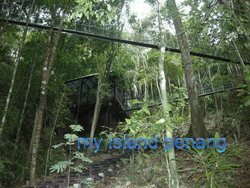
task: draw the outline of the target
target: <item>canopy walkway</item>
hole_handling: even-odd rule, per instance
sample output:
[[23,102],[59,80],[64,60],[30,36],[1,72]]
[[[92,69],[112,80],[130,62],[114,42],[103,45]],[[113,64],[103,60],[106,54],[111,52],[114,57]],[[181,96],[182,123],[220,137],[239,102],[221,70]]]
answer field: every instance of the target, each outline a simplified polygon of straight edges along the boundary
[[[41,12],[35,9],[36,10],[31,11],[30,16],[28,16],[29,10],[31,10],[32,0],[18,0],[10,1],[4,0],[0,5],[1,6],[0,19],[0,23],[4,23],[16,25],[21,26],[28,26],[26,27],[42,30],[48,30],[52,27],[53,31],[58,32],[59,30],[63,33],[89,37],[104,40],[126,44],[144,47],[155,49],[159,49],[158,44],[152,38],[153,34],[151,35],[141,35],[139,40],[135,40],[132,34],[124,31],[122,32],[116,29],[114,25],[106,25],[102,26],[94,21],[84,19],[76,18],[70,21],[64,21],[61,28],[58,23],[52,26],[50,25],[51,21],[50,15],[46,12]],[[206,58],[223,62],[231,62],[240,63],[223,57],[219,57],[212,55],[194,52],[190,52],[191,55],[197,57]],[[166,51],[176,53],[180,53],[179,49],[172,48],[170,47],[166,47]],[[245,64],[250,64],[249,62],[245,62]]]
[[224,84],[218,87],[214,87],[210,85],[211,86],[205,85],[206,86],[202,85],[203,86],[199,87],[198,88],[199,97],[202,97],[210,95],[217,93],[219,93],[230,90],[235,89],[237,88],[235,84],[233,83],[224,83]]
[[[137,110],[141,108],[143,104],[142,101],[144,100],[144,96],[132,97],[132,95],[126,91],[122,92],[121,91],[119,96],[115,99],[120,102],[119,103],[121,106],[122,110],[126,111],[130,111]],[[198,93],[199,97],[203,97],[214,94],[224,92],[230,90],[237,89],[236,85],[232,83],[226,83],[221,86],[217,87],[215,87],[206,85],[204,86],[198,87]],[[147,102],[148,106],[151,107],[161,105],[161,100],[159,95],[158,93],[153,95],[155,97],[150,97]],[[134,100],[139,101],[133,103]],[[188,100],[188,98],[185,98],[185,100]],[[171,95],[171,94],[172,93],[168,94]]]
[[[75,107],[79,105],[86,106],[95,106],[96,95],[95,95],[97,87],[97,74],[92,74],[83,77],[67,81],[66,84],[74,93],[70,96],[71,107]],[[133,93],[132,89],[120,89],[114,84],[114,80],[110,78],[110,84],[111,88],[110,92],[107,103],[111,101],[114,108],[122,113],[123,112],[137,110],[141,108],[143,104],[145,98],[144,91],[136,95]],[[236,84],[232,83],[224,83],[223,85],[216,87],[211,85],[205,84],[198,86],[198,91],[199,97],[203,97],[214,94],[224,92],[230,90],[237,89]],[[150,107],[161,105],[161,101],[159,93],[154,90],[152,94],[148,90],[147,105]],[[185,100],[189,100],[186,97]],[[114,105],[118,105],[118,109],[116,106]],[[169,93],[170,95],[174,93]]]

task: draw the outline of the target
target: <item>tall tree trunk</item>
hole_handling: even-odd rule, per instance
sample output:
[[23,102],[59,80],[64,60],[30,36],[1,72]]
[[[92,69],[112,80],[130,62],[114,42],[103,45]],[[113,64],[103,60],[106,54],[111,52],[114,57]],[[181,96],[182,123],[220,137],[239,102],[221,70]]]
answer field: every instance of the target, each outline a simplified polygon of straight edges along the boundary
[[93,118],[92,122],[90,135],[90,139],[93,139],[94,137],[94,136],[98,121],[103,99],[103,85],[108,78],[110,74],[111,67],[115,57],[118,52],[119,48],[119,46],[114,46],[114,43],[111,47],[110,53],[108,55],[109,58],[108,59],[104,67],[104,68],[99,67],[98,84],[97,88],[96,101],[95,105]]
[[38,106],[35,117],[34,124],[31,141],[30,144],[31,160],[30,171],[30,186],[34,186],[36,182],[35,180],[36,178],[36,173],[35,175],[36,170],[38,151],[39,144],[40,140],[42,126],[43,124],[45,111],[47,104],[47,98],[48,84],[50,77],[52,66],[56,55],[56,51],[60,37],[61,33],[61,29],[64,17],[64,14],[63,14],[58,33],[54,43],[54,45],[52,45],[52,34],[54,22],[54,15],[52,15],[52,22],[51,27],[48,34],[47,43],[47,47],[45,55],[45,60],[43,66],[43,71],[42,73],[40,98]]
[[37,57],[37,53],[36,56],[33,61],[34,61],[31,68],[29,79],[26,93],[24,102],[22,110],[20,119],[17,131],[16,139],[15,144],[17,144],[19,140],[21,128],[24,118],[26,108],[29,94],[31,83],[33,75],[33,72],[35,64]]
[[151,80],[150,85],[150,90],[151,96],[151,100],[154,100],[154,95],[153,84]]
[[[168,138],[172,138],[172,130],[173,129],[169,128],[171,121],[170,123],[169,106],[167,97],[166,82],[166,78],[164,70],[165,53],[164,40],[164,36],[162,30],[162,21],[160,17],[160,4],[159,0],[157,0],[157,8],[159,35],[160,54],[159,61],[159,75],[160,85],[162,104],[164,119],[166,120],[165,127],[166,137]],[[179,187],[179,183],[175,158],[175,153],[174,149],[170,149],[167,154],[166,156],[166,160],[168,168],[169,174],[169,187],[173,188],[177,188]]]
[[99,116],[102,104],[102,76],[104,76],[100,73],[99,72],[98,79],[98,85],[96,97],[96,101],[95,105],[93,118],[91,128],[90,139],[93,139],[94,137],[95,132],[98,121]]
[[183,27],[179,11],[176,4],[175,0],[168,0],[169,4],[169,10],[174,23],[175,28],[180,48],[181,52],[181,56],[183,65],[184,66],[185,78],[187,86],[189,101],[191,112],[191,124],[192,136],[195,138],[199,138],[197,137],[203,138],[207,136],[205,125],[202,117],[200,113],[200,109],[199,104],[197,88],[195,82],[195,77],[193,71],[188,41],[185,33]]
[[47,86],[49,79],[49,69],[48,71],[50,56],[52,52],[52,28],[51,28],[48,34],[47,42],[47,46],[44,64],[43,63],[42,81],[40,94],[40,98],[37,111],[36,112],[32,136],[30,144],[31,157],[30,174],[30,186],[35,186],[35,176],[37,160],[38,148],[40,139],[42,124],[43,126],[44,114],[47,102]]
[[[167,98],[166,81],[164,70],[164,63],[165,47],[161,47],[161,51],[159,61],[159,69],[160,87],[161,95],[164,118],[166,121],[165,129],[167,138],[172,138],[172,133],[171,128],[169,128],[170,123],[169,106]],[[168,158],[166,159],[169,165],[169,187],[174,188],[175,188],[179,187],[179,183],[178,179],[176,163],[175,158],[175,154],[174,149],[170,149],[168,152]]]

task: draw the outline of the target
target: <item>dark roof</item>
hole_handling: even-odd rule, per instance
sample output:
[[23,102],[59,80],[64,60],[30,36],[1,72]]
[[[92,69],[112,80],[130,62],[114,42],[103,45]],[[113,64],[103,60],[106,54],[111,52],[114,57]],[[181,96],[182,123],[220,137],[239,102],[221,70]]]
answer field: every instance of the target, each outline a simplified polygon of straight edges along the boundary
[[77,90],[81,88],[79,87],[82,87],[82,90],[87,90],[93,88],[97,85],[97,77],[98,73],[93,73],[95,74],[91,74],[84,76],[74,79],[70,80],[65,82],[66,85],[73,90]]

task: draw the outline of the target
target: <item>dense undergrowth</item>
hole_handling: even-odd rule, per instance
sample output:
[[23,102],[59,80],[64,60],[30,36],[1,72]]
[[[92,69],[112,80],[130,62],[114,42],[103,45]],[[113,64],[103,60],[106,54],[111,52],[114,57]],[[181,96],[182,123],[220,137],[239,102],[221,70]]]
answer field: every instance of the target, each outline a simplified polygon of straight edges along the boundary
[[[243,142],[230,144],[227,152],[223,154],[219,154],[213,151],[209,151],[207,150],[202,152],[194,151],[181,151],[177,152],[177,161],[180,183],[182,187],[240,187],[247,186],[246,181],[241,179],[246,177],[240,175],[239,173],[242,169],[247,173],[245,166],[246,154],[246,143]],[[124,161],[127,165],[120,176],[111,182],[107,187],[122,185],[125,185],[129,181],[133,187],[166,187],[168,184],[168,171],[164,154],[159,152],[157,152],[150,154],[137,154],[133,163],[130,161]]]
[[[249,141],[247,138],[249,130],[246,133],[242,125],[241,139],[237,137],[238,132],[236,131],[231,135],[227,136],[228,143],[226,152],[222,153],[218,153],[215,149],[197,150],[176,150],[176,159],[178,167],[179,178],[181,187],[221,187],[246,187],[250,184],[247,179],[249,161],[247,156],[249,155],[248,147]],[[128,160],[124,160],[125,167],[117,178],[116,178],[106,185],[106,187],[129,187],[126,184],[132,187],[166,187],[168,184],[168,167],[166,162],[165,153],[161,150],[146,151],[144,152],[137,152]],[[218,127],[215,131],[221,131]],[[215,118],[209,120],[219,120]]]

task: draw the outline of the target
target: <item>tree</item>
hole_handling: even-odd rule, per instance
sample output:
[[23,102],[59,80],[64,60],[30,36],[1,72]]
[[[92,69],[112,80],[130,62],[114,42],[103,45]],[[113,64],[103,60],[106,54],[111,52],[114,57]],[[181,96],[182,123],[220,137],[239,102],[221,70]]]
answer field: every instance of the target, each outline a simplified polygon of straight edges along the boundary
[[54,60],[55,59],[57,46],[60,39],[62,23],[63,23],[63,15],[61,22],[59,31],[54,43],[53,45],[52,38],[53,28],[55,20],[55,13],[56,9],[55,9],[53,10],[52,11],[52,21],[50,29],[48,33],[47,42],[47,47],[45,55],[45,60],[44,60],[42,76],[41,82],[41,86],[40,97],[38,106],[35,117],[33,131],[31,140],[30,145],[31,158],[30,171],[30,186],[34,186],[36,182],[36,177],[35,172],[36,174],[37,159],[39,143],[41,134],[41,130],[43,125],[45,109],[47,105],[47,97],[48,85]]
[[[91,126],[90,139],[94,139],[95,131],[97,126],[98,120],[102,105],[105,89],[104,89],[106,82],[109,78],[111,67],[116,55],[119,50],[120,45],[117,45],[111,44],[110,50],[107,54],[107,62],[102,62],[100,63],[102,64],[97,67],[98,73],[98,81],[96,95],[96,99],[93,117]],[[112,10],[116,12],[117,12],[117,19],[114,19],[114,15],[113,15],[112,11],[107,11],[107,15],[108,21],[110,26],[115,25],[117,29],[115,32],[121,33],[123,27],[121,27],[120,20],[121,13],[125,2],[124,0],[116,2],[111,2],[111,5],[106,5],[109,7],[113,7],[110,9],[115,9],[116,6],[116,10]],[[105,17],[100,15],[96,12],[91,13],[94,14],[101,19],[105,19]],[[107,8],[108,10],[111,8]]]
[[175,28],[181,52],[181,56],[183,64],[188,93],[190,109],[191,109],[191,126],[192,136],[196,138],[205,138],[207,135],[205,126],[202,115],[200,113],[200,108],[197,89],[196,85],[196,81],[192,66],[192,62],[190,54],[190,49],[186,34],[185,33],[180,15],[179,11],[176,4],[175,0],[168,0],[168,5],[169,11],[173,21]]
[[[162,27],[163,27],[162,20],[161,9],[162,7],[160,1],[158,0],[156,2],[149,0],[147,2],[155,6],[155,9],[157,13],[156,19],[157,17],[158,35],[158,39],[157,41],[159,45],[160,53],[158,62],[159,74],[160,95],[162,106],[163,114],[163,118],[165,123],[164,134],[165,132],[167,138],[173,138],[171,123],[169,112],[170,110],[170,105],[168,101],[167,94],[166,83],[166,79],[164,67],[165,59],[165,36]],[[174,149],[171,149],[167,151],[166,157],[166,161],[168,165],[169,174],[169,187],[171,187],[175,188],[179,187],[179,183],[175,158],[175,154]]]
[[[164,41],[164,37],[162,29],[162,22],[160,13],[161,5],[160,7],[160,2],[161,1],[157,0],[157,8],[159,35],[159,46],[160,50],[159,65],[159,78],[160,82],[161,98],[163,110],[164,118],[166,121],[166,125],[165,132],[166,130],[166,135],[169,139],[173,137],[172,132],[170,126],[169,104],[168,103],[166,87],[166,79],[164,69],[164,65],[165,49],[163,41]],[[168,156],[167,161],[169,165],[169,187],[177,188],[179,187],[179,183],[175,158],[175,154],[174,149],[172,149],[168,151]]]

